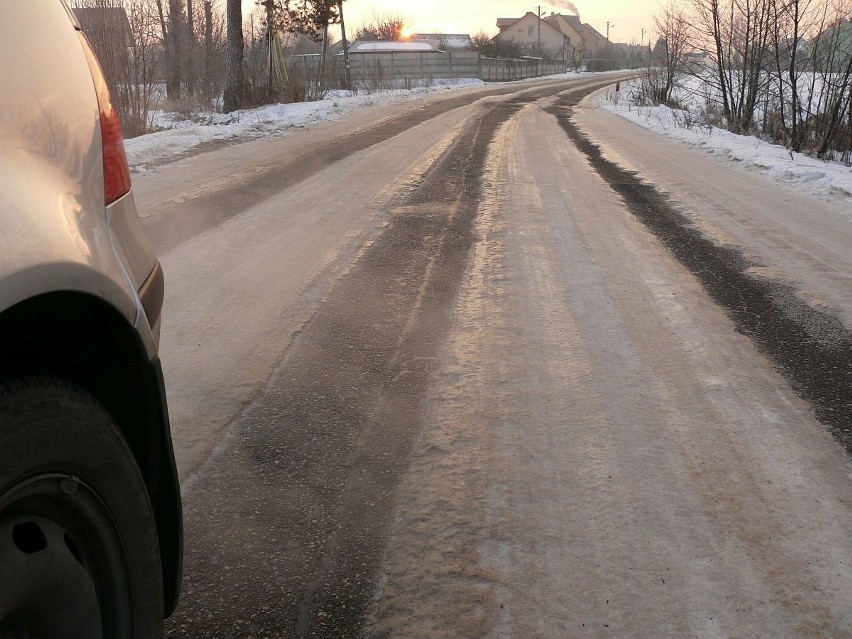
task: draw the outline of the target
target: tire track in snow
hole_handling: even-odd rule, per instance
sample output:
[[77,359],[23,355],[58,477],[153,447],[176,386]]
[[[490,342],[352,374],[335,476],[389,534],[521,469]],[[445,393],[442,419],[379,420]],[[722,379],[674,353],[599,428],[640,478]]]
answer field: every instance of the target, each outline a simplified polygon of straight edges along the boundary
[[494,133],[505,119],[530,101],[566,90],[564,83],[530,91],[506,101],[487,104],[450,149],[432,167],[403,206],[391,211],[388,225],[347,274],[343,276],[285,354],[262,396],[231,426],[232,435],[199,476],[185,500],[187,539],[184,591],[178,611],[169,624],[170,636],[194,637],[247,636],[259,637],[357,637],[370,603],[398,482],[406,471],[436,350],[452,319],[452,309],[475,238],[474,230],[486,153]]
[[599,147],[587,138],[573,121],[573,107],[579,102],[564,95],[558,104],[546,110],[556,117],[560,125],[610,187],[622,197],[633,214],[672,251],[678,260],[697,276],[713,299],[728,312],[738,331],[752,339],[759,350],[770,358],[803,399],[811,404],[817,417],[852,456],[852,335],[837,317],[814,309],[799,298],[793,287],[753,277],[749,272],[762,266],[749,261],[739,250],[715,244],[669,201],[668,197],[635,174],[604,158]]

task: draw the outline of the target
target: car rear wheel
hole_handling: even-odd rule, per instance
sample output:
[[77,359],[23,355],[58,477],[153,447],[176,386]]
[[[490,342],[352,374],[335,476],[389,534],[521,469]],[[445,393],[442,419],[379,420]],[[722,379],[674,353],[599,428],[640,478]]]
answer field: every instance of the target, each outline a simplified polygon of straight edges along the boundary
[[154,516],[140,472],[131,453],[112,419],[91,396],[59,379],[21,379],[0,386],[0,585],[0,638],[136,638],[163,637],[163,589]]

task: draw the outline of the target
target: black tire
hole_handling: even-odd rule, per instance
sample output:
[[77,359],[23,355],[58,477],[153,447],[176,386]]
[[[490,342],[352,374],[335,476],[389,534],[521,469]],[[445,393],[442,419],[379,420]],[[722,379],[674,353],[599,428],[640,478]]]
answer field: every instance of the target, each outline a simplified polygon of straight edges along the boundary
[[91,396],[71,385],[55,379],[22,379],[0,385],[0,595],[0,638],[150,639],[163,637],[163,586],[154,516],[140,470],[113,420]]

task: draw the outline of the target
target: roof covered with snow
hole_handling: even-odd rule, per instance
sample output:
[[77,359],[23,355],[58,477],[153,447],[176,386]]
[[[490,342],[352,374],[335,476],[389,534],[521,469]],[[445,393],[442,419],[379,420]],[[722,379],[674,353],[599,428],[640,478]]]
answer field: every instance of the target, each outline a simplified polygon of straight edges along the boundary
[[350,49],[350,53],[390,52],[428,52],[437,50],[435,46],[427,42],[406,42],[384,41],[370,41],[368,42],[358,42]]
[[498,18],[497,21],[496,26],[501,29],[510,26],[521,19],[519,18]]
[[422,33],[418,33],[411,36],[411,41],[424,41],[448,48],[466,48],[472,46],[472,40],[470,34]]

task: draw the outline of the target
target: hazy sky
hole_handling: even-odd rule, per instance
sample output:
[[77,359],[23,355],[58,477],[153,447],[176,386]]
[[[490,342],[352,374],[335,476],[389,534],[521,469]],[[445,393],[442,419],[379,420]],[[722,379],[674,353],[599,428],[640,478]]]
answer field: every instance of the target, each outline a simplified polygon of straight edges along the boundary
[[606,22],[610,20],[610,40],[622,42],[639,42],[642,28],[650,29],[652,25],[651,15],[659,0],[575,0],[571,2],[564,0],[554,0],[549,2],[514,0],[346,0],[344,7],[347,23],[357,26],[374,11],[379,14],[396,13],[410,20],[413,31],[418,32],[475,33],[482,31],[492,35],[496,33],[496,18],[501,17],[521,17],[527,10],[536,14],[540,3],[542,15],[548,15],[551,11],[559,13],[574,13],[569,9],[575,5],[583,22],[587,22],[606,36]]
[[[414,32],[468,33],[472,35],[482,31],[492,35],[496,33],[496,20],[500,17],[521,17],[527,10],[537,14],[539,3],[543,17],[551,12],[571,14],[572,2],[565,0],[554,0],[547,2],[516,0],[345,0],[344,9],[348,30],[353,30],[374,14],[398,14],[409,22]],[[582,21],[590,24],[606,36],[606,22],[610,21],[610,40],[617,42],[639,43],[642,28],[646,29],[645,42],[649,41],[647,30],[652,28],[652,15],[660,0],[574,0],[573,4],[579,12]],[[243,0],[244,10],[254,5],[253,0]]]

